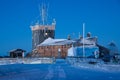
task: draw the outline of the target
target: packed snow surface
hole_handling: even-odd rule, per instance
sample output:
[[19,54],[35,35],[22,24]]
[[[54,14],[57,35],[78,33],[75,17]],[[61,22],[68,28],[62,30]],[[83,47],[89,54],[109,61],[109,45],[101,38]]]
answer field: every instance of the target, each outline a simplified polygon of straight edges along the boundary
[[[51,64],[52,63],[44,64],[18,64],[4,65],[0,65],[0,80],[120,80],[120,71],[114,71],[114,72],[103,70],[105,69],[97,68],[97,70],[94,66],[93,68],[93,65],[87,64],[85,62],[85,64],[81,62],[82,63],[75,61],[77,60],[72,60],[72,59],[70,60],[73,64],[69,64],[68,61],[67,61],[63,59],[57,59],[55,63]],[[117,67],[113,66],[110,68],[115,68],[119,70],[119,66]],[[110,66],[106,66],[106,68],[108,67]],[[77,62],[75,63],[72,62]],[[99,70],[100,69],[102,70]]]

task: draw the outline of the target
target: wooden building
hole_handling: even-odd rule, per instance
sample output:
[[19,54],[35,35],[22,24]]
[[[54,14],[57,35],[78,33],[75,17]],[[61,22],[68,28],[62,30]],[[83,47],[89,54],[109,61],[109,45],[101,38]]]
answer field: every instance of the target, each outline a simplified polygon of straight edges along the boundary
[[24,52],[27,52],[25,50],[19,49],[15,49],[13,50],[12,50],[8,53],[10,53],[10,57],[13,58],[24,58]]

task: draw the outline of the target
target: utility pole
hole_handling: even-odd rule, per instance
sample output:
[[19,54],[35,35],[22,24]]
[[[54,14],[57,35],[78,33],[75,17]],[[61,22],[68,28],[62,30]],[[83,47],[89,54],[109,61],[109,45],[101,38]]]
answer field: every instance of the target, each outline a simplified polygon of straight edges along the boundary
[[85,41],[84,37],[85,39],[84,33],[85,35],[85,23],[83,23],[83,57],[85,57],[85,46],[84,45]]

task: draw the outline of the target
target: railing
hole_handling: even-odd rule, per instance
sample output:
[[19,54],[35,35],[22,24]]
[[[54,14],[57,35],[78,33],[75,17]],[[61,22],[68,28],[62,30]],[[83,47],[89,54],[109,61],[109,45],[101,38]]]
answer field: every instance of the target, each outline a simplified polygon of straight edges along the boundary
[[53,58],[0,58],[0,65],[14,64],[46,64],[49,63],[47,64],[52,63],[56,60]]

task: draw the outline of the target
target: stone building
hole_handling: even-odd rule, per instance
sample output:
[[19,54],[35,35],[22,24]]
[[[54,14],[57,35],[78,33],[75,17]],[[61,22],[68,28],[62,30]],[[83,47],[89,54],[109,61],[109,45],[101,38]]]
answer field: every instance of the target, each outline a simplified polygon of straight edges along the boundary
[[31,25],[32,35],[32,53],[28,55],[31,57],[49,57],[62,58],[66,58],[68,51],[68,49],[72,47],[72,45],[75,46],[83,46],[83,43],[84,42],[84,45],[88,46],[95,45],[97,41],[97,38],[95,37],[91,37],[91,33],[89,31],[87,34],[86,39],[85,37],[84,41],[83,40],[84,36],[82,37],[81,35],[79,39],[71,40],[70,34],[69,36],[68,34],[68,39],[54,39],[55,37],[55,32],[56,22],[54,18],[51,24],[47,24],[49,23],[47,19],[48,14],[47,13],[47,6],[44,4],[40,5],[42,6],[41,11],[41,18],[42,22],[36,24],[32,26]]
[[67,54],[67,50],[72,46],[72,43],[73,45],[75,41],[71,40],[63,39],[55,39],[49,38],[44,41],[44,42],[37,46],[37,48],[33,50],[33,54],[32,52],[31,57],[49,57],[62,58],[66,58]]
[[46,39],[49,37],[54,38],[55,34],[55,24],[53,21],[52,25],[41,25],[37,24],[33,26],[31,26],[32,34],[32,48],[35,49],[37,45],[41,43]]
[[[55,39],[48,37],[50,38],[48,38],[38,45],[37,46],[32,52],[30,55],[32,57],[49,57],[62,58],[66,58],[68,53],[68,49],[72,47],[72,46],[76,47],[80,46],[84,46],[83,45],[83,39],[76,39],[72,40],[68,39]],[[95,37],[86,37],[84,40],[85,40],[84,43],[85,46],[95,46],[97,41],[97,38]]]
[[49,37],[54,38],[55,36],[55,30],[56,22],[54,18],[52,22],[52,23],[49,24],[47,17],[48,17],[47,10],[47,6],[44,4],[42,4],[41,7],[41,20],[43,20],[38,22],[34,25],[30,26],[32,31],[32,49],[35,49],[36,48],[38,44],[42,43],[43,41]]

